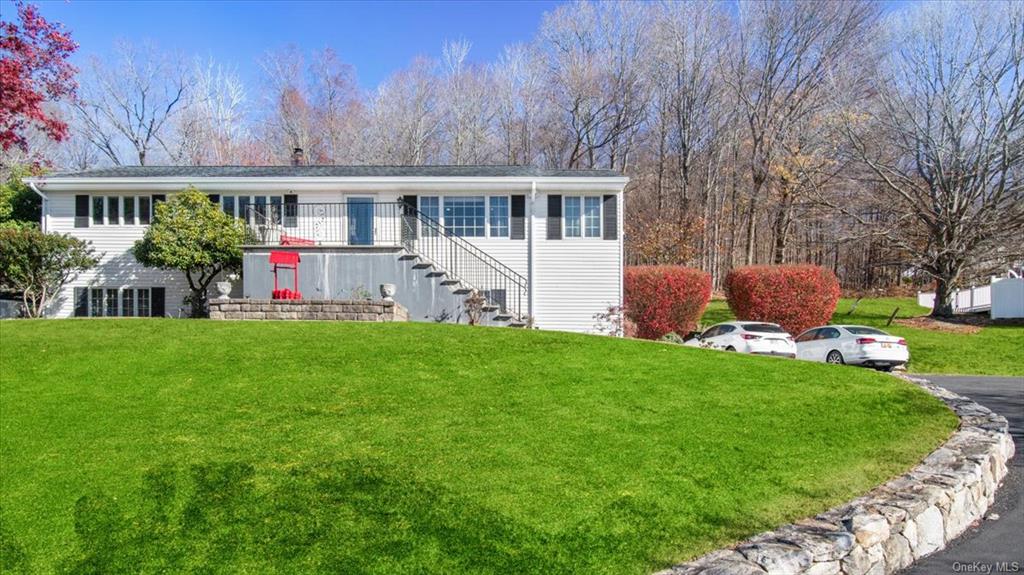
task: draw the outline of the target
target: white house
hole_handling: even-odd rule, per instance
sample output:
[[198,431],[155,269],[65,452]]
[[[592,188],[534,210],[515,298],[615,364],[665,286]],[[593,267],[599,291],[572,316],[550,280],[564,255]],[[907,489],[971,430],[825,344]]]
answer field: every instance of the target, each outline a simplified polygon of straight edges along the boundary
[[[380,284],[396,284],[395,300],[409,309],[411,319],[425,321],[461,321],[465,296],[475,289],[486,297],[489,323],[533,324],[543,329],[593,331],[596,315],[622,303],[623,237],[623,191],[628,179],[611,170],[553,170],[508,166],[286,166],[117,167],[25,179],[43,198],[42,226],[48,231],[67,233],[90,241],[102,257],[99,266],[79,276],[54,303],[49,314],[56,317],[89,316],[183,315],[188,291],[183,274],[144,267],[128,251],[152,220],[153,206],[191,185],[204,192],[227,213],[246,221],[251,235],[244,248],[243,279],[233,295],[254,298],[270,298],[275,276],[268,257],[271,251],[299,252],[298,290],[305,299],[349,299],[377,292]],[[284,286],[292,288],[290,272],[278,276]]]

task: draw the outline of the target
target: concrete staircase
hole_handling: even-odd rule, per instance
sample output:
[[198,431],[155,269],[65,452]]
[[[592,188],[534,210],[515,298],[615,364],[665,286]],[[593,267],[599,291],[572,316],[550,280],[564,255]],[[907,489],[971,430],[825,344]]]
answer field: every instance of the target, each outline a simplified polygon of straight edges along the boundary
[[[513,312],[498,298],[493,297],[490,290],[482,289],[466,281],[424,255],[407,249],[398,259],[405,262],[414,270],[420,272],[425,279],[436,282],[454,295],[459,296],[464,303],[475,291],[484,297],[482,324],[522,328],[528,325],[527,318]],[[466,319],[464,306],[458,313],[454,320],[461,323]]]

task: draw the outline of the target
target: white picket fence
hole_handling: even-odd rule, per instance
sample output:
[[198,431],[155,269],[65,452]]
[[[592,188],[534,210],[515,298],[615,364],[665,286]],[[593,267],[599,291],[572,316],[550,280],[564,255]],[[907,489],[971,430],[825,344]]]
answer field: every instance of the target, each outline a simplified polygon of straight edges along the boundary
[[[1005,278],[993,277],[990,285],[972,287],[954,291],[952,295],[954,313],[974,313],[991,311],[993,318],[1008,318],[1021,317],[1024,313],[1020,310],[1024,296],[1024,282],[1016,272],[1010,271]],[[917,300],[920,306],[930,308],[934,306],[935,292],[918,292]],[[993,285],[999,286],[993,296]]]

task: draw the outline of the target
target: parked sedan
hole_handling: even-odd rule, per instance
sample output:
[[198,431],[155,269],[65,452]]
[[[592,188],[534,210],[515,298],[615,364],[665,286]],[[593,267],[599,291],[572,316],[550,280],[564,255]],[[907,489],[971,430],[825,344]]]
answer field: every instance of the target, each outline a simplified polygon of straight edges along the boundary
[[906,364],[909,360],[909,351],[905,340],[872,327],[849,325],[832,325],[813,328],[802,333],[796,338],[797,358],[836,364],[862,365],[890,372],[894,367]]
[[722,350],[756,354],[783,356],[792,358],[796,357],[796,349],[793,338],[783,328],[773,323],[744,321],[733,321],[714,325],[695,337],[686,341],[684,345],[696,347],[706,346]]

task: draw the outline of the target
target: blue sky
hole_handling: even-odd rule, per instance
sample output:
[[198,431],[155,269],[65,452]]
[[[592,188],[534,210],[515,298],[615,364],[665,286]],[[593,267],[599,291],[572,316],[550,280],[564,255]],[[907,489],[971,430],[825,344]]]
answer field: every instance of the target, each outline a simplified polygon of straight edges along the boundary
[[[81,46],[73,61],[80,66],[91,55],[108,53],[118,37],[132,41],[153,40],[160,48],[190,55],[213,56],[216,61],[235,67],[249,86],[257,86],[261,73],[255,61],[264,51],[293,43],[306,51],[331,46],[344,61],[355,66],[361,86],[371,88],[419,55],[439,56],[443,40],[464,38],[472,42],[471,61],[491,62],[507,44],[530,40],[538,29],[543,13],[560,4],[549,0],[469,2],[457,1],[385,2],[286,2],[247,0],[206,2],[192,1],[35,0],[45,18],[63,22]],[[12,16],[13,9],[10,0],[0,0],[4,20]]]

